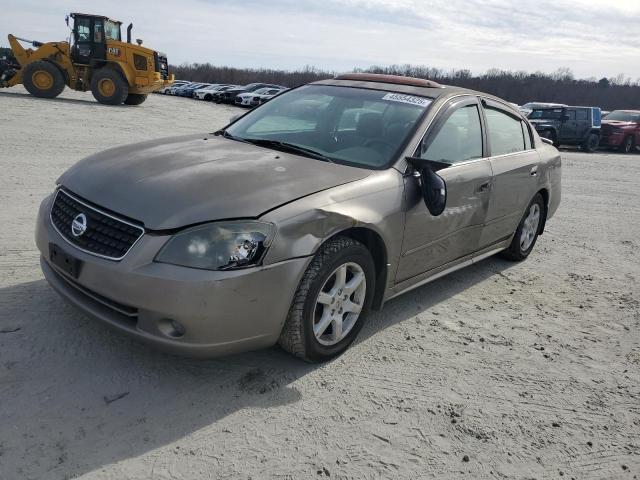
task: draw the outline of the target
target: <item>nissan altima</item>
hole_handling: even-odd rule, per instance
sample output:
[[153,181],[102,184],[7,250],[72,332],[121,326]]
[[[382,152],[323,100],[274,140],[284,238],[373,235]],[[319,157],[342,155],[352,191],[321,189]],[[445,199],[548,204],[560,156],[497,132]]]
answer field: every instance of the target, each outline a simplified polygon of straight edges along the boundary
[[387,300],[496,253],[513,262],[527,258],[559,204],[561,193],[561,159],[557,150],[540,137],[516,107],[494,96],[414,78],[361,74],[349,74],[291,89],[213,133],[163,139],[111,149],[80,161],[61,176],[53,193],[41,202],[35,233],[45,277],[56,291],[87,314],[123,332],[173,353],[210,357],[280,344],[285,350],[308,361],[324,361],[341,353],[354,341],[372,309],[381,309]]

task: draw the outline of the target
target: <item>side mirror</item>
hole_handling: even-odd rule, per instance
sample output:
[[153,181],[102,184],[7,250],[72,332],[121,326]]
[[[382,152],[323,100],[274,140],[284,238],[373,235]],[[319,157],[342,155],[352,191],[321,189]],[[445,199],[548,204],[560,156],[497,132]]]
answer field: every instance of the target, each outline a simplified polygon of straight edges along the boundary
[[426,207],[433,216],[438,216],[442,214],[446,208],[447,192],[446,182],[436,172],[451,165],[446,163],[428,160],[417,157],[407,157],[406,160],[420,173],[422,194]]

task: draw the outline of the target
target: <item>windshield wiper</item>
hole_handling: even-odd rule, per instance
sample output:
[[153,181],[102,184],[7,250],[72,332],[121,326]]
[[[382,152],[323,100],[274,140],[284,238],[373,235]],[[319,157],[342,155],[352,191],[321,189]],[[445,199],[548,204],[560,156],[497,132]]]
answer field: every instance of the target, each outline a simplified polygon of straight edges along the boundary
[[217,136],[221,136],[225,138],[237,141],[247,143],[251,143],[246,140],[246,139],[234,136],[231,134],[225,129],[221,129],[213,133],[213,135]]
[[260,146],[276,149],[281,151],[297,153],[308,157],[332,163],[335,163],[331,158],[321,153],[309,148],[286,142],[266,139],[242,139],[245,141]]

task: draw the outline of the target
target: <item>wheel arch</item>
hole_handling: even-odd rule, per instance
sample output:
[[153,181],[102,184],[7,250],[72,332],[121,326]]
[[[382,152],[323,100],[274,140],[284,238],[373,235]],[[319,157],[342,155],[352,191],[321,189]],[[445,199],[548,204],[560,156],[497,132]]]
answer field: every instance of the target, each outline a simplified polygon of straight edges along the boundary
[[380,234],[374,230],[366,227],[350,227],[333,234],[324,240],[318,248],[337,237],[344,236],[357,241],[362,244],[370,251],[375,267],[376,281],[372,307],[375,311],[382,308],[388,275],[388,252],[384,241]]
[[543,198],[545,211],[539,228],[539,235],[543,235],[545,227],[548,213],[549,209],[549,203],[550,197],[548,189],[546,187],[539,190],[536,194],[540,194]]
[[105,68],[109,68],[119,73],[124,81],[131,87],[135,81],[135,77],[132,72],[128,72],[126,68],[123,67],[123,62],[100,60],[95,62],[92,69],[91,76],[92,76],[100,69]]

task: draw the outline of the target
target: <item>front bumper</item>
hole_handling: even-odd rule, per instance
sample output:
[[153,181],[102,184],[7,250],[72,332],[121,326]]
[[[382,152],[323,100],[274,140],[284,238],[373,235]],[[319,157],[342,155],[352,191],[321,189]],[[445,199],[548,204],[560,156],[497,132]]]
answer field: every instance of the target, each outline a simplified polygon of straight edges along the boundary
[[600,139],[600,146],[607,147],[619,147],[623,143],[625,136],[622,132],[617,134],[602,135]]
[[236,97],[235,102],[236,105],[241,106],[251,106],[251,102],[250,98],[242,97]]
[[[84,253],[68,243],[53,227],[49,218],[51,196],[41,204],[36,227],[36,242],[41,254],[41,266],[46,279],[57,292],[84,312],[116,329],[170,353],[207,358],[266,347],[276,343],[298,284],[309,262],[309,258],[294,259],[267,266],[224,272],[200,270],[153,262],[156,253],[169,237],[145,234],[120,262],[115,262]],[[49,243],[54,243],[83,263],[78,279],[72,279],[49,262]],[[184,335],[177,337],[170,323],[171,319],[177,321],[185,328]]]
[[143,76],[135,77],[135,84],[129,88],[130,93],[141,94],[148,94],[172,85],[174,81],[175,77],[172,73],[167,79],[163,79],[159,72],[154,72],[151,78]]

